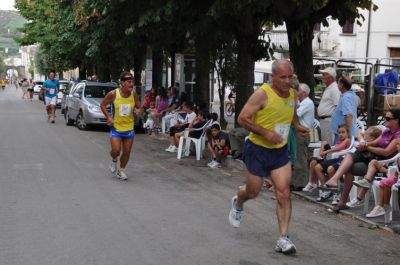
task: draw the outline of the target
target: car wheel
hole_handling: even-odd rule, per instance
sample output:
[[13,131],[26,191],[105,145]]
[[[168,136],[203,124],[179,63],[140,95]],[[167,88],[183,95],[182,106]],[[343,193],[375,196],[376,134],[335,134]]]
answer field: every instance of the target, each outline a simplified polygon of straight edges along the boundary
[[87,124],[85,122],[84,117],[82,111],[80,111],[78,115],[76,120],[76,124],[79,130],[86,130],[87,128]]
[[65,123],[68,127],[69,126],[73,125],[74,121],[73,120],[69,118],[69,112],[67,108],[65,112],[64,113]]

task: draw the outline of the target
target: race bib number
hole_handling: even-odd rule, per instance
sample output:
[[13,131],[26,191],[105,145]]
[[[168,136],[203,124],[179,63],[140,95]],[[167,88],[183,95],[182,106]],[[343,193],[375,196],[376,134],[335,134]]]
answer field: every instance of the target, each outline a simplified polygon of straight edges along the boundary
[[281,124],[277,124],[274,129],[275,132],[279,134],[282,138],[283,140],[287,140],[290,128],[290,125]]
[[131,108],[130,104],[120,104],[119,107],[119,115],[122,117],[129,116],[131,113]]
[[49,94],[55,94],[55,88],[51,88],[49,92]]

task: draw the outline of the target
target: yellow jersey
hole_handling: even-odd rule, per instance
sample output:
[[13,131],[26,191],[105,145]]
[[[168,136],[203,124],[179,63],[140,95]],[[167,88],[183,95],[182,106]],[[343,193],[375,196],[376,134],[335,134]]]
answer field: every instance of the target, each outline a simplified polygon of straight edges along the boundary
[[255,144],[266,148],[273,149],[281,148],[287,144],[287,140],[291,124],[293,119],[295,108],[295,97],[294,90],[290,89],[288,98],[283,98],[278,95],[268,84],[263,84],[260,89],[263,89],[267,95],[267,102],[266,106],[262,109],[256,112],[253,118],[253,122],[258,125],[268,130],[276,132],[282,136],[283,140],[282,142],[277,144],[273,144],[263,137],[250,131],[249,139]]
[[114,120],[114,127],[117,132],[121,132],[130,131],[134,129],[134,116],[133,112],[135,107],[134,93],[132,92],[129,97],[125,98],[121,96],[119,87],[116,90],[116,96],[114,101],[111,105],[111,110],[112,116]]

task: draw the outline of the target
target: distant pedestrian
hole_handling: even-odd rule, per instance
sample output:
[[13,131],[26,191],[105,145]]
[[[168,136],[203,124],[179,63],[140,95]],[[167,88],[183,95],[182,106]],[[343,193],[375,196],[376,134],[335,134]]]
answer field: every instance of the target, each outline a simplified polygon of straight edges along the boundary
[[[106,118],[107,123],[110,127],[110,138],[111,150],[110,154],[112,159],[110,166],[110,170],[118,179],[127,180],[128,178],[125,172],[125,168],[129,160],[135,134],[134,131],[134,112],[135,108],[140,109],[141,113],[141,108],[138,95],[134,92],[133,87],[134,82],[133,75],[129,72],[122,72],[120,76],[120,87],[108,93],[100,104],[101,109]],[[122,154],[120,160],[120,165],[118,168],[118,162],[121,151],[122,146]],[[107,107],[111,105],[111,113],[108,112]]]
[[48,79],[44,82],[41,90],[42,94],[44,91],[45,106],[46,104],[46,110],[49,122],[54,123],[55,121],[55,115],[57,99],[57,95],[59,87],[59,81],[55,79],[55,70],[54,72],[53,70],[49,72],[49,79]]
[[232,207],[229,214],[229,218],[230,224],[234,227],[239,227],[241,217],[243,213],[243,206],[246,201],[257,197],[263,185],[263,178],[270,175],[276,191],[277,207],[276,212],[278,219],[280,236],[275,247],[275,251],[287,254],[296,253],[296,248],[289,238],[288,232],[291,215],[290,182],[291,184],[291,163],[287,148],[287,140],[290,127],[293,122],[299,134],[303,136],[308,135],[309,130],[300,125],[295,111],[296,107],[296,96],[293,88],[291,88],[293,79],[293,65],[288,60],[277,60],[272,65],[272,81],[271,85],[265,84],[258,88],[249,99],[243,108],[238,118],[238,123],[242,126],[250,131],[249,139],[245,143],[243,158],[246,165],[245,178],[246,176],[246,185],[240,189],[237,195],[232,198]]
[[32,79],[29,79],[29,82],[28,93],[30,101],[32,101],[33,97],[34,89],[34,85]]
[[21,84],[21,88],[23,93],[22,98],[23,99],[28,98],[28,94],[29,84],[28,80],[25,78],[23,78]]

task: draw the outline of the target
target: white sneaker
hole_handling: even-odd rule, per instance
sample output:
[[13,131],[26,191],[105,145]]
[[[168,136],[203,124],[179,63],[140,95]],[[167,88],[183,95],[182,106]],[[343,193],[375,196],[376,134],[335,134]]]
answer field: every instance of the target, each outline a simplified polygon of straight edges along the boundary
[[165,150],[165,151],[170,152],[170,151],[173,146],[174,145],[168,145],[170,146],[166,149]]
[[115,161],[111,161],[109,168],[112,174],[115,174],[117,170],[117,161],[113,162]]
[[212,160],[211,164],[210,162],[208,166],[211,168],[221,168],[221,163],[219,163],[219,162],[214,160],[213,162]]
[[364,204],[364,200],[359,201],[356,197],[355,199],[351,200],[351,201],[346,203],[346,205],[350,207],[351,208],[362,206]]
[[238,211],[236,207],[237,198],[236,194],[233,198],[232,196],[231,205],[231,209],[229,213],[229,221],[232,226],[236,228],[240,227],[240,221],[242,214],[243,211]]
[[385,214],[385,209],[382,207],[378,205],[376,206],[375,206],[373,210],[368,214],[366,216],[367,218],[371,218],[375,217],[382,216]]
[[174,153],[176,153],[178,149],[175,145],[173,145],[170,150],[169,152]]
[[353,181],[353,184],[358,187],[367,188],[365,189],[370,189],[372,185],[372,182],[369,182],[367,179],[363,178],[363,179],[355,181]]
[[333,195],[332,203],[330,204],[334,205],[337,205],[340,200],[341,195],[336,193]]
[[317,184],[311,183],[309,182],[302,190],[302,191],[307,192],[312,192],[317,188]]
[[126,174],[125,175],[124,171],[120,171],[118,170],[116,174],[116,177],[122,180],[127,180],[128,178]]
[[211,166],[214,162],[216,160],[213,160],[206,165],[210,167],[211,167]]
[[292,254],[296,253],[296,248],[294,244],[291,241],[288,236],[283,237],[279,238],[275,247],[275,251],[277,252],[281,252],[284,254]]

